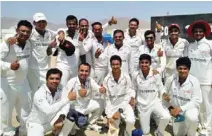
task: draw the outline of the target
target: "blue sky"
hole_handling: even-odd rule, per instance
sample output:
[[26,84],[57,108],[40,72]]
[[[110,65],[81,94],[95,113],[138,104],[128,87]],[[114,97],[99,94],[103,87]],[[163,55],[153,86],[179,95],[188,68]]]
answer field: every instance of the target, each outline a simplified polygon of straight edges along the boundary
[[57,1],[36,1],[32,2],[28,1],[2,1],[1,4],[1,16],[5,17],[14,17],[22,19],[27,18],[32,18],[33,14],[37,12],[43,12],[47,17],[50,22],[59,23],[64,23],[66,16],[72,14],[80,18],[85,17],[89,20],[95,21],[102,19],[110,18],[112,15],[118,17],[136,17],[143,20],[150,21],[150,16],[161,16],[166,15],[167,11],[171,15],[185,14],[208,13],[212,13],[212,7],[211,9],[212,2],[209,1],[205,2],[200,2],[202,1],[197,2],[187,1],[189,2],[181,1],[176,2],[168,1],[158,2],[148,1],[136,1],[132,2],[126,1],[121,2],[121,1],[116,2],[106,1],[95,1],[91,2],[85,1],[86,2],[81,1],[77,2],[73,1],[65,1],[61,2]]

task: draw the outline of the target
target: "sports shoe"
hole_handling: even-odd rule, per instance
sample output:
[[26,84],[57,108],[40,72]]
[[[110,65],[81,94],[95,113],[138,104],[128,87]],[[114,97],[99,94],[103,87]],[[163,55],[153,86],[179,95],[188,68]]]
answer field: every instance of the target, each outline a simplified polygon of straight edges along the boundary
[[102,127],[97,125],[98,124],[89,124],[87,127],[88,130],[93,130],[97,132],[100,132],[102,129]]
[[154,132],[154,136],[163,136],[163,135],[157,128]]

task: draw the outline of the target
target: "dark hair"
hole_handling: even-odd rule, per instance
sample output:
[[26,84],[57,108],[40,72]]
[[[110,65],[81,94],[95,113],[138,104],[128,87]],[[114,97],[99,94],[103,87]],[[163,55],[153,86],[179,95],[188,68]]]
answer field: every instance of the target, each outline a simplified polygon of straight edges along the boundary
[[202,29],[205,33],[206,31],[206,29],[204,24],[196,24],[192,27],[192,31],[194,34],[194,30],[197,28],[198,28]]
[[116,33],[122,33],[123,37],[124,36],[124,32],[120,29],[116,29],[113,33],[113,35],[114,37]]
[[32,31],[33,26],[32,25],[29,21],[25,20],[20,20],[17,25],[17,29],[18,28],[22,26],[25,26],[31,29]]
[[153,35],[155,39],[155,32],[151,30],[147,30],[146,32],[145,30],[144,37],[146,37],[148,35],[153,34]]
[[98,25],[102,26],[103,25],[99,22],[94,22],[93,24],[92,22],[92,26],[91,24],[92,28],[96,25]]
[[112,64],[113,59],[114,60],[118,60],[122,66],[122,61],[121,57],[117,55],[113,55],[112,57],[111,55],[110,62],[111,66]]
[[66,22],[69,20],[75,20],[78,25],[78,20],[76,16],[72,15],[68,15],[66,18]]
[[81,22],[82,21],[87,21],[88,24],[90,22],[85,18],[81,18],[79,21],[79,25]]
[[139,20],[136,18],[132,18],[131,20],[130,18],[129,24],[134,21],[135,22],[136,22],[138,26],[139,24]]
[[79,69],[81,65],[84,65],[89,67],[89,72],[91,69],[91,65],[89,63],[83,62],[79,64],[78,69]]
[[151,65],[151,56],[147,54],[141,54],[139,58],[139,62],[143,60],[148,60],[150,63]]
[[46,81],[50,75],[53,74],[60,74],[60,77],[62,77],[62,71],[56,68],[52,68],[48,70],[46,74]]
[[176,67],[184,65],[188,67],[189,70],[191,66],[191,62],[189,58],[187,57],[181,57],[177,59],[176,62]]

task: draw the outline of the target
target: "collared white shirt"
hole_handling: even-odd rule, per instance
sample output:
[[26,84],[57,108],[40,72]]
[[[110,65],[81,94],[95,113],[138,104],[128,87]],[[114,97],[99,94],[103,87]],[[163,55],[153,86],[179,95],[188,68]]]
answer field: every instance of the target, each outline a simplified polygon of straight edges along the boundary
[[153,106],[156,103],[161,102],[160,98],[159,100],[159,95],[162,95],[165,91],[165,89],[162,82],[161,77],[159,74],[155,75],[154,76],[151,68],[149,72],[149,73],[146,78],[143,75],[142,71],[140,70],[133,73],[132,80],[133,86],[136,92],[136,97],[137,103],[139,107],[139,109],[144,110],[146,110]]
[[129,74],[132,73],[133,69],[131,51],[130,47],[126,45],[124,45],[118,49],[116,48],[114,44],[111,45],[106,47],[104,51],[101,56],[98,57],[102,60],[105,60],[106,59],[108,63],[107,63],[109,71],[111,71],[110,62],[109,62],[111,57],[114,55],[116,55],[120,56],[122,60],[122,64],[121,69],[122,71]]
[[103,84],[103,85],[106,89],[106,106],[105,111],[107,115],[109,118],[113,116],[110,114],[114,112],[109,112],[115,109],[119,106],[121,105],[128,104],[130,101],[131,97],[135,98],[135,91],[133,90],[131,80],[128,74],[129,73],[121,72],[118,82],[115,81],[113,76],[111,71],[105,78]]
[[181,85],[180,86],[179,79],[179,75],[177,74],[175,74],[173,75],[167,79],[167,81],[165,84],[166,89],[167,93],[170,97],[171,101],[170,102],[171,105],[179,107],[183,110],[181,111],[185,111],[192,108],[199,108],[202,101],[202,95],[200,87],[200,83],[199,83],[198,79],[193,76],[189,74],[185,82]]
[[[164,50],[160,44],[154,44],[154,46],[151,51],[145,43],[144,46],[143,44],[140,48],[139,46],[139,58],[141,54],[147,54],[151,56],[152,60],[152,62],[151,67],[156,70],[160,73],[162,73],[164,71],[166,63],[166,59]],[[160,48],[162,52],[163,50],[163,54],[160,58],[157,54],[157,53]]]
[[212,83],[212,46],[209,41],[205,38],[203,38],[199,41],[194,41],[196,42],[192,43],[189,45],[186,53],[185,56],[188,56],[191,60],[191,64],[190,73],[194,76],[199,80],[201,85],[211,85]]
[[32,54],[32,60],[30,62],[30,68],[35,69],[48,69],[49,67],[50,60],[50,56],[47,55],[46,51],[50,43],[54,40],[56,36],[56,32],[54,32],[50,30],[46,29],[45,32],[44,37],[38,33],[34,28],[32,31],[32,33],[30,39],[30,40],[32,43],[32,49],[33,47]]
[[137,32],[135,33],[137,34],[131,37],[129,34],[129,30],[126,31],[128,32],[125,32],[124,44],[129,46],[131,48],[132,54],[133,65],[133,69],[137,69],[137,65],[139,60],[139,47],[143,45],[144,44],[143,40],[144,41],[141,35]]
[[92,78],[88,77],[86,80],[84,88],[87,90],[87,93],[85,97],[81,97],[79,94],[79,91],[82,87],[81,83],[78,76],[75,77],[70,79],[67,84],[63,89],[63,95],[65,98],[68,94],[70,90],[71,92],[72,88],[75,93],[76,91],[76,100],[74,104],[74,107],[78,109],[79,107],[79,109],[84,108],[88,105],[90,100],[93,98],[93,94],[98,92],[100,93],[99,91],[100,87]]
[[[1,76],[7,77],[9,83],[12,84],[23,84],[27,76],[28,69],[29,65],[29,63],[31,60],[31,55],[32,47],[31,42],[30,42],[27,40],[24,48],[20,47],[16,44],[12,45],[9,45],[5,42],[3,42],[0,46],[0,53],[1,51],[0,57],[2,65],[1,68],[5,70],[4,71],[0,70],[2,71]],[[10,69],[12,61],[13,62],[17,60],[19,61],[17,62],[21,65],[20,66],[17,70],[12,70],[11,67]]]
[[166,64],[165,71],[166,69],[165,73],[166,77],[168,77],[174,74],[175,72],[176,74],[176,61],[179,57],[183,57],[184,55],[185,48],[187,48],[189,44],[187,40],[182,38],[178,38],[178,39],[177,43],[173,46],[173,45],[170,41],[170,39],[169,39],[166,41],[162,43],[162,47],[164,48],[166,56]]
[[59,86],[56,91],[54,97],[52,95],[49,89],[46,85],[47,84],[43,84],[35,94],[34,97],[33,102],[32,109],[29,116],[27,120],[27,122],[36,123],[43,125],[49,124],[50,122],[60,109],[67,104],[68,104],[69,101],[67,95],[65,98],[61,99],[62,94],[62,90]]
[[[80,52],[79,46],[78,46],[76,37],[77,37],[75,33],[75,37],[74,35],[73,40],[69,35],[68,37],[68,32],[63,30],[65,34],[65,40],[69,41],[70,42],[74,45],[75,49],[75,51],[73,55],[69,56],[66,55],[65,51],[61,49],[58,46],[59,50],[57,58],[57,67],[62,69],[66,69],[71,70],[69,69],[74,68],[78,67],[79,63],[79,55],[80,57],[79,50]],[[58,37],[57,35],[56,40],[59,46],[59,44]],[[76,70],[75,72],[77,72]]]

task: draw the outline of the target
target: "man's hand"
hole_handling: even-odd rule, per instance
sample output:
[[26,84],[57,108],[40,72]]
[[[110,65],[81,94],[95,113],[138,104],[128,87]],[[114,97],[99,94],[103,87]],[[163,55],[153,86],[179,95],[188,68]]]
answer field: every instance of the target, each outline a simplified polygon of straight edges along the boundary
[[73,91],[73,88],[68,94],[68,98],[70,101],[75,100],[76,100],[76,93],[77,92]]
[[133,108],[135,105],[135,98],[131,97],[131,99],[129,103]]
[[12,45],[17,43],[17,37],[10,37],[5,41],[10,45]]
[[65,35],[63,31],[61,31],[60,30],[58,39],[61,44],[64,40],[65,38]]
[[82,42],[85,38],[85,32],[81,31],[79,32],[79,36],[78,40]]
[[179,115],[179,114],[182,110],[178,107],[174,107],[174,108],[170,110],[171,115],[175,117],[178,115]]
[[83,88],[82,87],[79,91],[79,95],[82,97],[85,97],[87,93],[87,90]]
[[117,113],[116,111],[112,117],[113,120],[117,120],[120,116],[120,114],[117,110]]
[[163,99],[168,102],[170,101],[170,98],[168,94],[164,93],[163,94]]
[[162,27],[158,22],[157,20],[156,23],[156,27],[155,25],[157,32],[161,32],[162,31]]
[[99,90],[101,94],[102,93],[105,94],[106,93],[106,89],[103,85],[102,83],[101,86]]
[[153,74],[154,75],[156,75],[160,73],[156,70],[154,69],[152,70]]
[[112,17],[108,22],[109,25],[116,24],[117,24],[117,20],[113,15]]
[[157,53],[158,57],[164,56],[163,55],[163,50],[162,52],[160,47]]
[[19,65],[18,60],[17,60],[13,62],[12,61],[10,68],[13,70],[18,70],[20,66],[20,63]]
[[102,52],[100,48],[98,48],[95,53],[95,58],[98,58],[101,54]]

